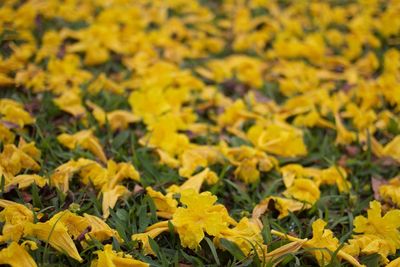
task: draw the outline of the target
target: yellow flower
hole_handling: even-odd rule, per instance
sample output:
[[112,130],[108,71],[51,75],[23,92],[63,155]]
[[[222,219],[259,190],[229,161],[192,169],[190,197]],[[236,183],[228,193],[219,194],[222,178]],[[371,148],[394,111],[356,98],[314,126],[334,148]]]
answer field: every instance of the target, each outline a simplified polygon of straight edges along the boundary
[[373,235],[355,235],[350,239],[349,239],[347,244],[343,247],[343,251],[355,257],[359,256],[361,254],[377,254],[381,256],[380,258],[383,263],[388,263],[388,259],[386,258],[390,253],[390,245],[383,239]]
[[141,261],[133,259],[130,255],[124,255],[124,253],[120,252],[116,252],[112,250],[112,245],[107,244],[106,246],[105,244],[103,251],[96,251],[95,253],[97,254],[98,258],[97,260],[93,260],[91,264],[91,267],[123,267],[127,266],[134,267],[146,267],[150,266],[150,265]]
[[[332,253],[336,252],[339,245],[338,239],[334,236],[332,231],[328,229],[324,229],[326,222],[321,219],[317,219],[312,225],[313,233],[313,238],[309,240],[305,239],[300,239],[280,232],[275,230],[271,230],[271,234],[285,238],[293,242],[301,242],[301,246],[304,248],[313,249],[309,252],[314,255],[318,261],[320,265],[326,264],[330,261]],[[342,249],[337,252],[337,257],[345,260],[354,266],[359,267],[365,267],[362,265],[351,255],[344,251],[344,249]]]
[[382,218],[381,204],[377,201],[370,202],[370,207],[367,212],[367,217],[361,216],[357,216],[354,221],[354,232],[357,233],[353,236],[357,241],[357,237],[361,238],[364,236],[368,238],[369,242],[357,242],[358,247],[360,248],[360,252],[364,252],[368,254],[373,253],[379,253],[384,259],[389,255],[394,255],[400,247],[400,233],[398,229],[400,226],[400,210],[389,210]]
[[247,184],[254,183],[258,181],[260,177],[260,173],[257,169],[257,164],[258,162],[256,158],[252,158],[254,159],[244,159],[235,170],[234,174],[236,175],[234,176],[242,180]]
[[36,250],[38,249],[38,246],[36,242],[35,241],[25,240],[26,241],[22,242],[21,246],[25,248],[25,249]]
[[124,179],[128,178],[137,182],[141,181],[140,180],[140,175],[139,173],[131,163],[116,163],[112,160],[108,160],[107,166],[108,176],[110,177],[107,187],[112,188]]
[[270,153],[285,157],[290,157],[303,156],[307,154],[307,149],[304,143],[301,131],[289,125],[285,125],[271,124],[266,127],[261,126],[256,124],[250,128],[247,134],[248,139],[258,148]]
[[107,61],[110,55],[109,50],[121,53],[122,51],[119,35],[119,27],[114,23],[102,23],[98,20],[95,22],[91,23],[89,27],[82,28],[71,33],[74,38],[79,41],[68,47],[68,52],[85,52],[85,56],[84,60],[85,64],[90,66],[95,65],[101,64]]
[[180,117],[170,113],[167,113],[157,118],[149,127],[149,133],[145,137],[141,138],[139,142],[143,145],[149,146],[153,146],[161,149],[173,157],[182,154],[185,150],[189,148],[189,140],[187,136],[183,134],[177,132],[179,129],[184,128],[184,123]]
[[[97,162],[93,161],[89,161],[92,163],[80,167],[79,172],[79,176],[84,184],[87,184],[92,183],[96,188],[101,189],[103,188],[108,189],[109,187],[107,186],[110,181],[112,177],[109,174],[109,170],[101,165]],[[109,162],[106,163],[110,163],[111,159]]]
[[113,131],[120,130],[124,130],[128,128],[131,123],[137,122],[139,121],[139,117],[128,111],[122,110],[116,110],[109,112],[107,115],[107,119],[109,123],[111,128]]
[[303,178],[299,178],[299,179],[294,180],[293,184],[289,187],[288,187],[284,193],[285,196],[289,196],[299,200],[309,202],[307,203],[314,204],[320,197],[320,191],[316,183],[312,180]]
[[328,168],[321,171],[321,175],[317,177],[317,182],[321,183],[322,184],[327,184],[329,185],[336,184],[340,192],[349,192],[350,188],[351,188],[351,184],[347,179],[347,172],[342,167],[338,166],[332,166]]
[[358,107],[355,103],[348,103],[346,107],[346,111],[344,115],[344,116],[353,118],[352,119],[353,123],[357,129],[361,132],[362,132],[368,129],[370,130],[370,133],[373,133],[375,129],[374,128],[373,123],[376,121],[377,117],[376,113],[372,110]]
[[100,189],[103,194],[103,214],[106,219],[109,215],[109,208],[113,208],[120,197],[128,193],[128,189],[119,184],[123,179],[128,178],[136,181],[140,181],[140,175],[131,163],[117,163],[112,160],[107,161],[107,169],[102,167],[100,164],[94,161],[81,158],[77,161],[72,160],[58,167],[50,178],[52,184],[60,188],[63,192],[67,192],[69,188],[69,180],[73,175],[73,174],[78,172],[82,182],[85,184],[92,182],[97,189]]
[[100,126],[103,126],[106,122],[107,118],[106,114],[107,115],[103,108],[93,103],[92,101],[88,100],[85,102],[88,107],[92,110],[92,114]]
[[93,81],[92,81],[88,87],[88,91],[92,94],[96,94],[102,91],[102,90],[109,91],[116,94],[122,94],[124,91],[124,87],[119,84],[118,84],[110,79],[108,79],[104,73],[102,73]]
[[181,157],[181,163],[182,165],[179,171],[180,176],[186,177],[190,177],[194,173],[197,168],[202,167],[206,167],[213,164],[217,163],[221,159],[221,155],[219,154],[218,150],[210,146],[196,146],[196,147],[184,151]]
[[21,151],[25,153],[32,158],[37,161],[40,159],[41,155],[41,151],[35,146],[35,142],[26,143],[26,141],[22,138],[20,138],[19,142],[18,147]]
[[86,160],[89,164],[82,165],[85,161],[81,159],[75,167],[75,171],[77,171],[76,167],[79,167],[79,174],[84,184],[88,184],[90,181],[98,189],[100,189],[103,194],[103,215],[105,219],[110,215],[109,208],[113,208],[120,197],[126,195],[128,192],[127,188],[119,184],[123,179],[128,178],[136,181],[140,181],[140,175],[131,163],[117,163],[110,159],[107,163],[107,169],[104,168],[96,162]]
[[390,179],[388,184],[381,185],[379,188],[379,193],[383,200],[390,202],[392,202],[398,206],[399,208],[400,206],[400,176]]
[[109,209],[113,209],[115,206],[118,199],[123,196],[130,192],[128,190],[125,186],[120,185],[116,185],[114,188],[102,190],[103,194],[102,206],[103,216],[105,219],[109,217],[110,213]]
[[106,163],[107,159],[105,154],[100,144],[98,139],[94,136],[92,130],[83,130],[81,131],[76,133],[71,135],[72,134],[65,134],[65,133],[58,136],[57,139],[61,144],[72,150],[79,146],[90,151],[96,156],[103,162]]
[[321,172],[321,170],[314,168],[308,167],[306,168],[299,164],[289,164],[280,168],[280,173],[281,171],[283,181],[286,187],[291,187],[295,179],[302,178],[310,178],[314,179],[319,176],[320,176]]
[[6,190],[10,188],[10,187],[17,184],[19,189],[23,189],[28,187],[32,184],[34,183],[39,187],[43,187],[46,183],[47,185],[47,179],[35,174],[21,174],[23,175],[18,175],[12,178],[10,182],[6,184]]
[[91,239],[89,238],[93,236],[96,239],[101,242],[108,239],[112,237],[115,237],[121,244],[123,241],[117,231],[113,229],[99,217],[84,213],[84,217],[90,226],[91,229],[89,233],[85,235],[86,239]]
[[171,108],[165,99],[164,94],[162,88],[147,88],[147,90],[143,90],[132,92],[129,98],[129,102],[132,108],[134,114],[142,118],[146,124],[153,122],[157,116],[167,111]]
[[[263,71],[265,68],[265,64],[257,58],[241,55],[234,55],[227,58],[219,60],[215,60],[209,61],[206,68],[198,68],[196,71],[206,78],[219,82],[232,78],[237,78],[240,82],[248,84],[254,88],[258,88],[262,85],[263,79]],[[236,20],[240,25],[242,20],[236,18],[235,22]]]
[[246,108],[245,104],[243,100],[239,99],[240,100],[237,100],[229,106],[225,108],[224,112],[218,117],[218,125],[222,127],[236,125],[241,123],[245,117],[246,109]]
[[259,220],[260,216],[270,209],[271,203],[279,213],[278,219],[281,219],[289,215],[289,212],[293,212],[311,208],[309,204],[294,200],[281,197],[272,196],[266,198],[254,207],[252,214],[252,219],[258,221],[260,226],[262,224]]
[[174,185],[170,186],[167,190],[168,193],[179,193],[183,191],[188,189],[192,189],[199,193],[202,185],[205,181],[209,184],[214,184],[218,181],[218,177],[216,173],[212,171],[208,168],[205,169],[199,173],[187,179],[182,185],[178,186]]
[[64,226],[65,226],[69,235],[74,239],[75,239],[87,229],[90,225],[90,224],[87,219],[81,216],[79,216],[73,213],[68,210],[65,210],[54,215],[48,223],[53,224],[60,223]]
[[0,242],[14,241],[18,242],[24,233],[24,225],[28,222],[32,223],[34,219],[32,211],[26,207],[24,205],[9,201],[5,201],[3,200],[0,204],[0,206],[4,208],[0,213],[0,221],[5,223],[2,231],[3,235],[0,238]]
[[396,267],[400,266],[400,257],[399,257],[395,259],[390,262],[385,266],[387,267]]
[[24,236],[34,237],[44,242],[49,243],[52,247],[61,252],[66,254],[77,261],[82,262],[83,260],[80,256],[75,245],[73,241],[68,233],[68,229],[63,223],[58,220],[51,220],[45,223],[35,223],[37,224],[29,223],[24,224]]
[[0,114],[1,114],[0,118],[5,121],[15,124],[19,127],[22,128],[26,125],[32,124],[36,121],[35,120],[27,111],[25,111],[22,104],[10,99],[7,99],[3,98],[5,99],[0,99]]
[[371,138],[371,148],[374,154],[379,157],[390,157],[397,161],[398,162],[400,162],[400,135],[398,135],[395,137],[388,143],[384,146],[381,145],[378,141],[373,138]]
[[[55,57],[50,59],[47,65],[46,79],[48,84],[49,89],[53,92],[58,94],[62,94],[67,91],[74,90],[78,90],[79,86],[83,83],[89,80],[92,76],[91,72],[86,71],[81,68],[81,63],[79,55],[70,54],[66,54],[61,60]],[[72,103],[77,105],[79,108],[78,100],[76,96],[72,96]],[[70,97],[68,94],[65,100],[69,101]],[[62,104],[66,104],[63,101]]]
[[92,165],[96,165],[98,163],[97,162],[90,160],[81,158],[76,161],[75,160],[71,160],[66,163],[63,164],[56,168],[56,169],[50,178],[51,184],[55,186],[61,190],[61,191],[66,192],[69,190],[69,180],[72,178],[73,174],[77,172],[82,168],[86,166]]
[[36,93],[41,92],[48,90],[45,85],[46,75],[45,71],[33,64],[28,64],[28,66],[23,70],[19,70],[16,75],[15,80],[16,84],[25,86],[31,90]]
[[154,190],[150,187],[146,188],[147,193],[152,199],[157,210],[157,215],[163,218],[170,219],[175,212],[177,207],[178,203],[174,198],[173,200],[172,194],[163,195],[163,194],[159,192]]
[[289,164],[280,168],[282,175],[283,180],[286,187],[291,187],[295,179],[302,178],[309,178],[313,179],[318,186],[322,184],[334,185],[335,183],[338,187],[340,192],[348,192],[351,187],[351,183],[346,180],[347,176],[347,172],[343,168],[339,166],[333,166],[326,169],[320,169],[309,167],[304,167],[299,164]]
[[221,231],[218,236],[214,238],[214,241],[218,246],[220,242],[220,238],[224,238],[236,244],[242,251],[247,257],[253,250],[253,246],[256,249],[259,255],[262,255],[263,239],[261,233],[261,228],[259,228],[257,224],[254,223],[247,218],[242,218],[237,225],[233,228],[227,228]]
[[112,130],[112,131],[123,130],[127,129],[129,126],[129,124],[139,121],[140,119],[131,112],[123,110],[115,110],[111,112],[107,113],[100,107],[90,101],[86,101],[86,104],[93,110],[92,113],[95,119],[96,119],[100,126],[104,126],[106,122],[108,122]]
[[345,145],[352,143],[355,139],[356,137],[355,133],[350,131],[346,129],[338,113],[335,113],[335,119],[337,134],[336,140],[335,142],[336,144]]
[[319,113],[315,110],[313,110],[304,115],[297,115],[293,123],[295,126],[314,127],[332,128],[336,127],[330,122],[322,118]]
[[8,144],[4,146],[3,152],[0,155],[0,165],[4,170],[4,175],[9,178],[9,177],[14,176],[22,171],[22,170],[27,169],[31,170],[36,171],[40,170],[40,165],[36,162],[34,158],[27,153],[22,150],[19,146],[18,148],[13,144]]
[[[317,250],[310,251],[318,261],[320,265],[323,265],[330,262],[331,258],[331,253],[336,251],[339,245],[339,240],[334,236],[332,231],[328,229],[324,229],[327,223],[321,219],[319,219],[312,223],[313,238],[306,242],[305,245],[310,248],[317,248]],[[327,249],[328,251],[324,250]]]
[[37,265],[33,259],[30,255],[22,246],[18,245],[18,243],[14,242],[12,242],[8,247],[1,250],[0,253],[0,264],[3,265],[9,265],[13,267],[21,266],[26,267],[36,267]]
[[227,228],[228,224],[223,213],[222,214],[218,208],[225,211],[225,207],[221,205],[213,205],[218,199],[209,192],[204,192],[200,194],[197,193],[193,190],[186,190],[181,192],[181,202],[187,207],[179,207],[174,214],[171,221],[179,235],[182,246],[194,249],[198,247],[200,242],[204,237],[204,232],[213,236],[218,236],[222,230]]
[[168,153],[160,149],[156,149],[158,156],[159,154],[160,159],[160,163],[163,164],[167,165],[168,167],[175,168],[179,167],[180,163],[179,160],[176,159]]
[[11,131],[1,122],[0,123],[0,141],[4,144],[9,144],[13,143],[15,138],[15,134]]
[[5,74],[4,73],[0,73],[0,86],[9,86],[14,84],[14,79],[10,77],[9,77]]
[[85,115],[86,111],[87,110],[83,107],[79,89],[71,89],[65,91],[58,97],[53,100],[56,105],[62,110],[69,113],[75,117],[80,117]]
[[262,260],[264,260],[264,262],[272,262],[277,265],[282,261],[284,260],[286,255],[291,255],[301,249],[306,240],[296,240],[271,251],[271,252],[260,254],[258,255],[262,256]]
[[228,147],[226,143],[222,141],[220,144],[220,149],[224,156],[228,159],[230,163],[237,166],[237,167],[234,173],[236,177],[242,180],[247,183],[251,183],[255,182],[259,180],[260,174],[259,170],[265,172],[269,171],[276,166],[278,166],[277,160],[273,157],[268,155],[264,152],[258,149],[253,148],[249,146],[232,147]]
[[42,44],[42,46],[38,50],[36,54],[35,62],[37,63],[41,61],[46,58],[56,56],[59,50],[59,48],[62,43],[63,39],[63,35],[55,31],[46,31],[43,37]]
[[262,86],[263,82],[263,72],[266,66],[262,61],[256,58],[237,55],[238,56],[230,56],[229,60],[233,67],[233,71],[237,76],[238,79],[243,82],[250,85],[254,88],[258,88]]
[[159,235],[164,232],[165,232],[169,231],[168,222],[169,221],[163,221],[154,224],[148,227],[144,233],[140,233],[134,234],[131,237],[133,241],[137,241],[141,242],[144,254],[146,255],[151,254],[151,255],[155,255],[155,254],[151,247],[149,242],[149,238],[154,239]]

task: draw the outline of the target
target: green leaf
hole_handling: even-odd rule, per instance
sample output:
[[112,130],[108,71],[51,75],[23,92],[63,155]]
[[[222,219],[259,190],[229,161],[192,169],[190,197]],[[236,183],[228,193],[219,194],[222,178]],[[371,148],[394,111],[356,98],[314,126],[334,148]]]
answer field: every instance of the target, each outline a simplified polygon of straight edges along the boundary
[[115,149],[117,149],[121,147],[125,142],[126,144],[129,137],[130,133],[129,131],[122,131],[114,138],[112,144]]
[[240,249],[236,244],[226,239],[222,238],[221,237],[220,242],[221,246],[225,249],[238,260],[242,260],[246,258],[246,257]]
[[220,265],[220,263],[218,255],[215,247],[212,241],[207,237],[204,238],[208,244],[208,246],[209,246],[214,258],[216,263],[219,265]]
[[35,182],[34,184],[33,182],[31,191],[33,204],[36,207],[38,207],[42,209],[43,208],[43,204],[42,203],[39,195],[39,191],[37,186]]

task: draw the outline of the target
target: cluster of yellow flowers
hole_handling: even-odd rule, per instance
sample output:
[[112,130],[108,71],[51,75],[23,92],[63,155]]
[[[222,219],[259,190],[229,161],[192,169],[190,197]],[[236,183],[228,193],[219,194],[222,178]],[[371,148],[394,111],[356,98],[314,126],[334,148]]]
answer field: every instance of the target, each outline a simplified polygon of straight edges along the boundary
[[[15,189],[22,193],[30,188],[56,188],[61,195],[69,194],[73,183],[93,187],[101,204],[101,212],[90,214],[71,208],[49,214],[30,203],[21,204],[15,199],[0,199],[2,229],[0,263],[15,266],[37,266],[30,252],[44,244],[80,262],[89,262],[80,255],[93,239],[101,242],[113,239],[120,243],[136,241],[144,255],[157,256],[150,242],[165,232],[174,232],[179,236],[181,247],[198,250],[205,237],[212,237],[214,245],[223,251],[225,239],[235,244],[245,256],[256,256],[265,261],[280,262],[286,255],[303,249],[314,256],[319,265],[330,263],[333,254],[355,266],[362,266],[359,260],[364,255],[379,254],[380,263],[399,267],[400,231],[400,176],[386,177],[389,181],[381,181],[369,209],[350,222],[353,235],[341,242],[323,219],[312,219],[312,239],[304,239],[274,229],[269,233],[290,243],[271,251],[262,234],[264,227],[261,217],[272,210],[278,211],[278,221],[292,214],[314,208],[323,195],[323,189],[335,190],[351,199],[355,185],[351,182],[352,170],[345,162],[347,155],[365,153],[375,160],[393,166],[400,166],[400,0],[360,0],[338,5],[331,1],[228,0],[220,1],[174,0],[8,0],[0,4],[0,145],[0,171],[2,195]],[[111,136],[129,130],[137,139],[137,145],[150,150],[158,165],[176,172],[180,182],[166,186],[143,182],[141,170],[128,158],[119,161],[103,141],[101,134]],[[125,241],[106,221],[118,203],[137,194],[127,183],[131,183],[153,200],[158,221]],[[210,188],[225,183],[221,166],[228,166],[232,181],[243,187],[262,184],[266,178],[279,176],[282,186],[254,205],[252,214],[243,212],[240,218],[230,215],[229,206]],[[28,99],[35,99],[38,106],[49,94],[63,121],[52,134],[64,150],[76,156],[49,165],[56,167],[47,172],[47,157],[39,147],[37,109],[31,107]],[[90,258],[91,266],[149,266],[143,261],[135,260],[130,253],[107,243]],[[324,159],[309,155],[323,144],[306,144],[305,135],[312,135],[315,130],[332,137],[332,146],[343,152],[343,158],[321,165]],[[109,106],[98,100],[107,96],[122,98],[124,105]],[[371,177],[353,177],[362,180]]]

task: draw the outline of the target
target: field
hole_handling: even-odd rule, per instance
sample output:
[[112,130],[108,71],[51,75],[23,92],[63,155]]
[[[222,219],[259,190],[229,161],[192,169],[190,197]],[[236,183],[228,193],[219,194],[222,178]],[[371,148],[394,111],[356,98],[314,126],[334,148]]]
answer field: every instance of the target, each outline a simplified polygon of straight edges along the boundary
[[400,266],[400,3],[396,0],[105,0],[4,0],[0,5],[0,266],[24,267],[43,266],[117,267],[138,266],[331,266]]

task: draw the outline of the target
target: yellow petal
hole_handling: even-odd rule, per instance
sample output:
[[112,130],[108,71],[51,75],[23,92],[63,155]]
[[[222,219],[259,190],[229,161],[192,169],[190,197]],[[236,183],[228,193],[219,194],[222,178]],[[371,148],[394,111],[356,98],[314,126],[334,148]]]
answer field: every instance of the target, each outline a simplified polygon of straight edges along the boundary
[[87,240],[88,239],[92,236],[101,242],[108,239],[112,237],[115,237],[118,241],[122,243],[123,241],[116,230],[113,229],[100,218],[95,216],[91,215],[85,213],[84,216],[88,221],[88,222],[91,227],[90,233],[86,235]]
[[120,130],[124,130],[128,128],[130,124],[139,121],[140,119],[139,117],[128,111],[122,110],[114,110],[116,111],[109,112],[107,115],[107,119],[110,124],[111,128],[113,131]]
[[38,175],[34,174],[22,174],[24,175],[19,175],[14,177],[9,184],[5,185],[8,187],[10,187],[12,185],[18,185],[18,188],[21,189],[29,187],[30,185],[34,183],[39,187],[43,187],[47,182],[48,181],[44,178]]
[[58,141],[63,145],[70,149],[75,149],[77,145],[78,145],[83,148],[88,150],[98,157],[102,162],[106,163],[107,159],[98,139],[94,136],[92,130],[83,130],[74,134],[60,134],[57,138]]
[[103,251],[99,251],[95,252],[98,256],[98,260],[96,260],[90,265],[93,267],[128,267],[126,266],[133,267],[147,267],[150,265],[146,263],[126,256],[122,253],[116,253],[116,252],[112,250],[112,245],[107,244],[106,246],[105,244]]
[[47,242],[55,249],[66,254],[77,261],[82,262],[83,260],[80,256],[75,245],[73,241],[68,233],[67,229],[61,222],[57,221],[52,224],[48,222],[44,223],[35,223],[37,224],[29,223],[25,224],[25,236],[35,237],[42,241]]
[[121,185],[117,185],[112,189],[104,191],[103,192],[102,211],[103,209],[103,218],[108,218],[110,214],[109,208],[113,209],[115,206],[118,199],[129,192],[127,188],[126,187]]
[[303,240],[291,242],[276,249],[268,253],[266,253],[263,259],[267,262],[273,262],[273,266],[274,266],[278,265],[281,261],[285,259],[284,255],[288,255],[294,253],[300,249],[307,240],[305,240],[307,239]]
[[148,254],[155,255],[155,254],[151,247],[149,242],[149,238],[154,239],[159,235],[164,232],[168,232],[169,228],[164,226],[159,226],[161,227],[152,227],[144,233],[140,233],[132,235],[132,240],[140,241],[142,244],[144,254]]
[[14,242],[12,242],[8,247],[1,250],[0,253],[0,264],[3,264],[18,267],[36,267],[37,265],[33,259],[30,255],[22,246],[18,245],[18,243]]
[[85,115],[86,110],[83,106],[81,102],[81,98],[79,89],[76,89],[72,90],[68,90],[64,91],[61,95],[53,100],[56,105],[62,110],[69,113],[75,117],[79,117]]

